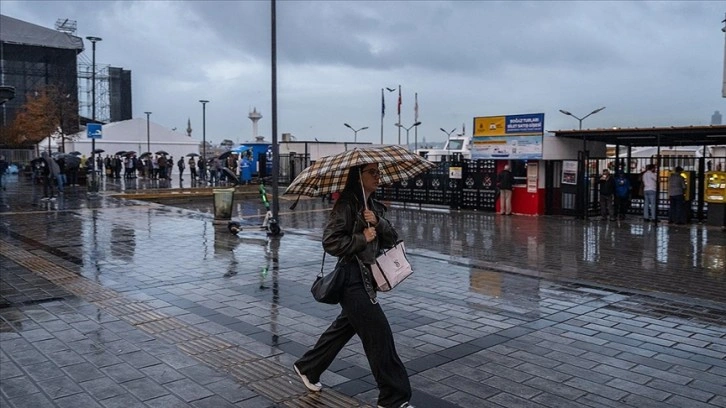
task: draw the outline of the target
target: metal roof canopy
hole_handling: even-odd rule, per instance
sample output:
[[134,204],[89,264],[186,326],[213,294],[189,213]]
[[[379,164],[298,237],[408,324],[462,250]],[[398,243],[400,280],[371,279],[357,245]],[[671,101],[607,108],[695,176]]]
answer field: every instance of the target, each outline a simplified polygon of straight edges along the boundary
[[649,146],[693,146],[716,145],[726,145],[726,125],[711,125],[707,126],[667,127],[637,128],[593,129],[577,130],[564,130],[550,131],[557,137],[561,137],[583,141],[602,142],[614,145],[640,147]]

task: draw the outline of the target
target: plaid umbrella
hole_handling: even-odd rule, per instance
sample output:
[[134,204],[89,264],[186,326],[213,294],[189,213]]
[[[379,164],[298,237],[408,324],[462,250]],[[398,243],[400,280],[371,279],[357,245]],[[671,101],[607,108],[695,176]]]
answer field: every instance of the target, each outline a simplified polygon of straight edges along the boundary
[[397,145],[363,148],[358,147],[335,155],[323,157],[302,171],[287,188],[284,194],[296,194],[310,196],[320,196],[330,193],[343,191],[347,180],[348,170],[352,167],[374,163],[378,163],[381,174],[380,179],[380,184],[384,185],[412,178],[436,166],[436,164]]

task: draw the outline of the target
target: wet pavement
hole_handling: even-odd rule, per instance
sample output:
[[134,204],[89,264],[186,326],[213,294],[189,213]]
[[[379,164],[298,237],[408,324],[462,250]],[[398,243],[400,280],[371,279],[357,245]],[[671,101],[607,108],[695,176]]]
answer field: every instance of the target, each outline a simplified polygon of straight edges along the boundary
[[[84,187],[71,187],[56,201],[42,201],[42,187],[11,176],[0,202],[0,407],[340,407],[375,406],[376,388],[360,343],[354,338],[322,378],[323,393],[306,393],[290,365],[310,347],[339,311],[338,307],[316,303],[308,291],[322,260],[320,237],[330,203],[306,198],[291,212],[287,196],[280,200],[280,222],[285,236],[270,239],[259,226],[265,213],[254,186],[240,188],[233,214],[245,227],[237,237],[212,221],[212,198],[175,177],[172,186],[140,180],[103,181],[100,197],[88,200]],[[379,298],[393,328],[399,352],[410,374],[416,407],[726,407],[726,232],[700,224],[683,226],[655,225],[633,218],[618,222],[551,217],[500,216],[489,213],[437,210],[391,204],[390,219],[405,240],[415,272],[404,284]],[[147,193],[158,196],[152,202],[137,200]]]

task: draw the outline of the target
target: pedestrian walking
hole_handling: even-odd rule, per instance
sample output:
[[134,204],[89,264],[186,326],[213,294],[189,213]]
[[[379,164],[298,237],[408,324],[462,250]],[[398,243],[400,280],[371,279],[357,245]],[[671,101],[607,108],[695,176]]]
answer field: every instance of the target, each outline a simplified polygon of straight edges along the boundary
[[512,211],[511,202],[513,185],[514,181],[513,176],[510,170],[510,166],[507,164],[497,177],[497,187],[499,188],[500,204],[500,215],[511,215]]
[[[43,178],[43,201],[50,200],[55,200],[55,189],[53,185],[57,182],[60,171],[59,167],[53,158],[46,152],[41,152],[42,162],[41,174]],[[60,188],[62,193],[62,185]]]
[[611,220],[615,220],[613,196],[615,189],[615,185],[614,180],[608,169],[603,169],[601,177],[598,181],[599,187],[599,195],[600,213],[603,220],[607,220],[609,216]]
[[681,174],[683,170],[680,166],[676,166],[668,179],[668,186],[669,202],[670,206],[669,211],[669,223],[681,224],[685,224],[686,220],[685,207],[685,201],[684,194],[686,187],[685,181]]
[[656,199],[657,177],[654,164],[648,164],[645,171],[642,175],[642,181],[644,201],[643,214],[644,221],[656,221]]
[[[340,198],[333,207],[323,235],[323,248],[328,254],[338,257],[339,273],[345,273],[345,281],[340,300],[342,311],[331,325],[320,337],[315,346],[294,363],[294,369],[309,390],[316,392],[322,389],[320,377],[352,337],[357,334],[361,341],[379,391],[378,406],[388,408],[410,407],[411,389],[406,368],[397,353],[391,328],[384,312],[377,300],[369,265],[375,262],[378,247],[391,247],[397,241],[397,233],[385,217],[385,206],[371,197],[381,180],[378,164],[373,163],[350,168],[346,184]],[[366,211],[364,199],[369,207]]]

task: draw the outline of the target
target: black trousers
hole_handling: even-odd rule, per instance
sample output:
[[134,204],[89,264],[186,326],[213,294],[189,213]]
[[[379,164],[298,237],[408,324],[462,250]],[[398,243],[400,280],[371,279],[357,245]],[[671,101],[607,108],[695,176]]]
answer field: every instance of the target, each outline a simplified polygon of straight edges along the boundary
[[407,372],[396,351],[392,332],[387,319],[380,305],[372,303],[364,288],[358,265],[350,262],[345,269],[347,275],[341,302],[342,312],[321,336],[314,347],[303,355],[295,364],[302,374],[306,375],[311,382],[318,382],[321,375],[330,365],[342,349],[356,333],[360,338],[373,375],[379,388],[378,405],[385,407],[397,407],[411,399],[411,389]]

